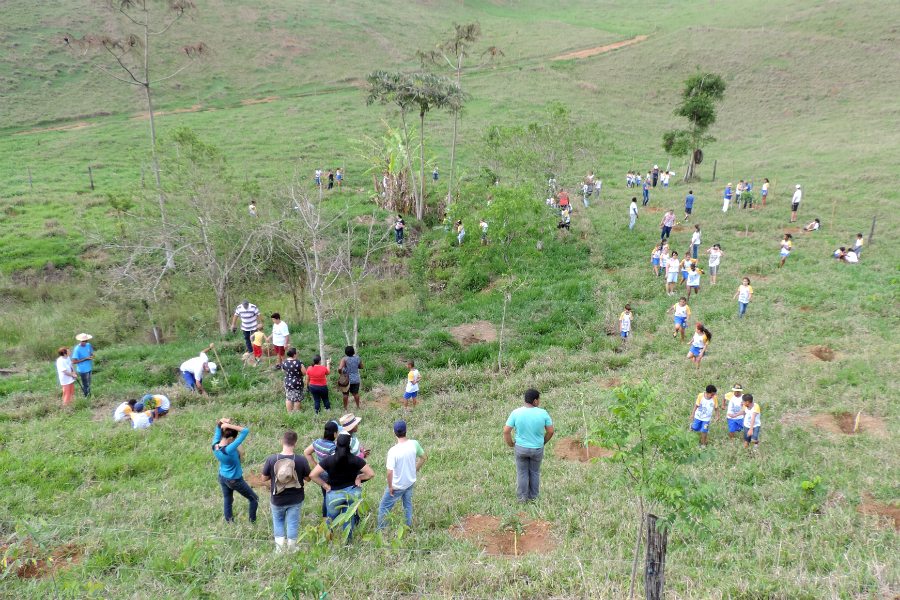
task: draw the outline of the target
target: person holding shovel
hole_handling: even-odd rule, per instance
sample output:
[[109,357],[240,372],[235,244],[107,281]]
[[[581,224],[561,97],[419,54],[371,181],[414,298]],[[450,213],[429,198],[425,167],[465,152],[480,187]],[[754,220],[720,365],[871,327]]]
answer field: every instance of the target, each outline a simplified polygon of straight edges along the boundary
[[72,362],[75,367],[81,383],[81,387],[85,398],[91,395],[92,360],[95,358],[94,350],[88,340],[92,339],[92,335],[85,333],[81,333],[75,337],[79,344],[72,350]]
[[201,352],[198,356],[183,362],[180,368],[181,373],[186,385],[191,392],[198,391],[205,396],[209,396],[202,384],[202,376],[206,371],[214,375],[217,369],[216,363],[209,361],[206,353],[214,348],[214,344],[211,343],[208,347]]

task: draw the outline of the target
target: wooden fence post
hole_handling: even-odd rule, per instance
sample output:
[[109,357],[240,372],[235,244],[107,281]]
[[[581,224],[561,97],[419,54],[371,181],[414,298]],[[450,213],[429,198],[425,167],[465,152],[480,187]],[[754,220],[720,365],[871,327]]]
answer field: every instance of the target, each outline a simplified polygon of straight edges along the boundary
[[88,170],[89,178],[90,182],[91,190],[94,190],[94,183],[93,183],[91,167],[89,165]]
[[30,170],[30,166],[27,166],[27,169],[30,186],[30,187],[33,192],[33,183],[32,176]]
[[346,157],[343,157],[342,172],[341,170],[342,175],[342,179],[346,179]]
[[714,160],[714,165],[712,177],[712,182],[715,182],[716,176],[717,160]]
[[141,167],[141,185],[143,189],[145,186],[145,174],[143,164]]
[[871,246],[873,238],[875,225],[877,217],[877,215],[873,217],[873,220],[871,229],[870,234],[868,238],[868,245]]
[[831,220],[830,226],[830,230],[832,230],[833,229],[833,225],[837,200],[837,198],[834,199]]
[[667,543],[667,530],[658,531],[656,525],[658,518],[650,513],[647,517],[647,544],[644,579],[645,585],[645,600],[664,600],[665,572],[665,563]]

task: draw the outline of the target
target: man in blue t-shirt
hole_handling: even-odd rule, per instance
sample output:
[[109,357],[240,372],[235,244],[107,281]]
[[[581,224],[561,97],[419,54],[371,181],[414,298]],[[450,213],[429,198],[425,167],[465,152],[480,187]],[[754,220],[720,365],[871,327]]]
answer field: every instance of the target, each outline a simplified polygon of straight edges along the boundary
[[685,209],[685,221],[689,220],[689,218],[692,212],[692,209],[695,198],[691,189],[686,197],[684,205]]
[[[522,503],[538,498],[540,479],[540,468],[546,443],[553,437],[554,429],[549,414],[544,409],[538,408],[539,400],[539,392],[534,389],[527,389],[524,396],[525,406],[514,410],[510,415],[504,429],[504,437],[507,444],[514,449],[517,480],[517,500]],[[512,429],[515,429],[515,442],[512,436]]]
[[76,371],[80,378],[83,393],[86,398],[90,395],[92,368],[92,361],[94,358],[94,350],[88,340],[92,339],[91,335],[85,333],[81,333],[75,337],[79,344],[74,347],[72,354],[72,363],[76,366]]

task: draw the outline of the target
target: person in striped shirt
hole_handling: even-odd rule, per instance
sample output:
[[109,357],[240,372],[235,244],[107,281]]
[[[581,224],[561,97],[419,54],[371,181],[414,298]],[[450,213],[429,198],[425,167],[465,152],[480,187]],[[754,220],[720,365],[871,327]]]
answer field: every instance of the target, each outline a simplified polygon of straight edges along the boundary
[[[316,440],[304,450],[304,455],[311,468],[314,468],[320,461],[329,456],[333,455],[336,447],[336,437],[340,427],[337,421],[331,420],[325,424],[323,437]],[[327,517],[327,506],[325,501],[326,493],[324,488],[322,488],[323,497],[322,510],[323,519]],[[327,473],[323,473],[321,477],[326,483],[328,478]]]
[[251,341],[251,337],[256,330],[258,325],[261,325],[260,311],[255,305],[245,300],[235,309],[232,322],[232,333],[237,333],[236,322],[239,316],[241,320],[241,328],[244,338],[247,354],[253,353],[253,349]]

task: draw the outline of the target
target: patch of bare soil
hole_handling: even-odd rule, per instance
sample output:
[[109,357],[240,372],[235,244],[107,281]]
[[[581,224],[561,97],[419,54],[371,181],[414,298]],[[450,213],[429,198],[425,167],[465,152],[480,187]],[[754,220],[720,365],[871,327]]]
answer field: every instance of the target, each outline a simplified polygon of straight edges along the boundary
[[18,369],[0,369],[0,376],[6,376],[19,375],[24,373],[26,371]]
[[451,335],[461,344],[465,346],[477,343],[497,341],[498,337],[497,331],[491,323],[486,321],[478,321],[471,323],[457,326],[450,329]]
[[364,225],[368,226],[374,224],[376,221],[372,215],[359,215],[353,219],[353,222]]
[[798,227],[786,227],[781,230],[785,233],[793,235],[798,233],[802,230]]
[[838,415],[827,414],[810,417],[809,422],[814,428],[836,434],[851,435],[858,433],[866,433],[881,437],[885,437],[887,433],[886,425],[883,420],[862,413],[858,415],[848,412],[844,412]]
[[661,207],[647,206],[642,208],[644,209],[643,210],[647,212],[659,212],[665,210]]
[[252,487],[255,488],[270,489],[270,483],[262,480],[262,476],[258,473],[254,472],[249,473],[245,473],[244,477],[246,482]]
[[612,457],[613,451],[593,445],[585,445],[583,441],[573,438],[562,438],[554,443],[554,453],[557,458],[570,461],[587,462],[592,458]]
[[[47,577],[80,562],[83,554],[82,548],[73,544],[68,544],[54,549],[47,558],[36,558],[37,552],[35,548],[24,548],[25,564],[17,568],[16,574],[19,579],[33,579]],[[7,547],[0,547],[0,553],[5,553]]]
[[678,225],[674,226],[673,225],[672,232],[682,232],[686,230],[686,228],[682,226],[676,226]]
[[14,136],[41,133],[55,131],[66,131],[82,129],[98,124],[96,123],[92,124],[87,122],[80,122],[76,123],[54,127],[36,129],[22,132],[13,133]]
[[811,307],[807,306],[801,306],[799,308],[801,312],[808,313],[812,312],[813,309]]
[[636,43],[646,40],[653,33],[646,35],[640,35],[632,39],[584,50],[571,53],[555,57],[551,60],[555,61],[560,60],[567,60],[579,58],[585,58],[603,53]]
[[893,526],[895,530],[900,531],[900,507],[889,504],[886,504],[873,501],[868,501],[857,505],[857,511],[861,513],[878,517],[880,521],[885,519],[889,522],[893,521]]
[[263,98],[259,99],[255,99],[251,98],[242,100],[240,104],[244,106],[253,105],[266,103],[277,102],[280,98],[276,95],[271,96],[267,96]]
[[[192,113],[202,111],[202,105],[198,104],[188,108],[180,108],[169,111],[157,111],[153,113],[155,117],[157,116],[184,113]],[[149,114],[141,113],[142,114],[137,114],[131,117],[130,120],[142,120],[149,119]]]
[[610,377],[608,378],[598,378],[595,380],[600,382],[603,389],[612,389],[621,385],[622,381],[620,377]]
[[393,396],[386,388],[378,387],[372,391],[373,400],[365,397],[362,398],[367,408],[372,407],[381,410],[391,410],[399,408],[402,404],[402,398],[399,396]]
[[529,553],[546,554],[554,549],[555,543],[552,537],[550,523],[529,519],[521,512],[516,523],[505,523],[496,517],[476,514],[468,517],[459,525],[451,526],[451,534],[458,539],[465,539],[483,548],[484,552],[497,556],[516,556]]
[[834,361],[835,355],[835,351],[828,346],[818,345],[813,346],[808,346],[803,348],[803,351],[809,360],[817,359],[826,362]]

